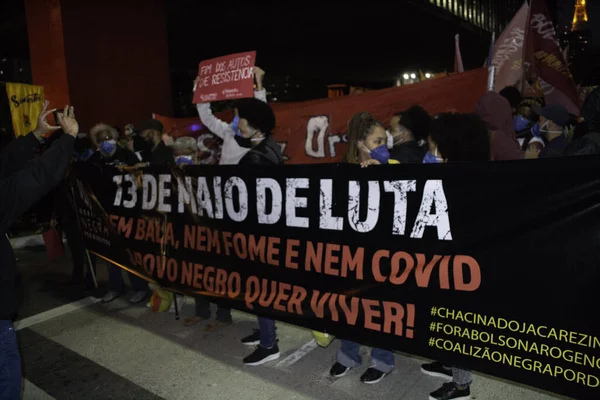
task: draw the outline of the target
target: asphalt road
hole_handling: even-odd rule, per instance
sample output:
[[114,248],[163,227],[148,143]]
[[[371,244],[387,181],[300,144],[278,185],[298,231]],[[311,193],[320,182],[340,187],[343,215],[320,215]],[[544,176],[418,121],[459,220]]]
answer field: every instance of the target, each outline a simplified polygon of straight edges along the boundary
[[[98,268],[102,287],[95,293],[69,286],[70,261],[67,257],[55,262],[49,262],[42,248],[17,251],[19,267],[26,283],[26,298],[17,327],[24,368],[24,399],[103,399],[241,399],[309,399],[332,400],[361,399],[419,400],[427,399],[430,392],[440,387],[443,381],[423,375],[419,367],[424,360],[397,353],[395,371],[377,385],[365,385],[358,379],[367,366],[369,348],[362,349],[365,366],[338,380],[332,379],[328,373],[340,343],[336,341],[324,350],[315,344],[309,331],[289,325],[278,324],[279,345],[282,354],[279,360],[257,367],[245,367],[241,360],[253,350],[241,344],[240,339],[257,327],[253,315],[234,312],[234,325],[212,333],[204,332],[205,323],[186,328],[172,313],[156,313],[144,306],[131,306],[122,298],[108,304],[98,303],[94,296],[103,292],[107,275],[105,266],[100,263]],[[476,375],[472,389],[472,398],[482,400],[502,399],[545,400],[561,398],[540,391],[486,376]],[[192,314],[193,307],[190,303],[183,307],[182,314]]]

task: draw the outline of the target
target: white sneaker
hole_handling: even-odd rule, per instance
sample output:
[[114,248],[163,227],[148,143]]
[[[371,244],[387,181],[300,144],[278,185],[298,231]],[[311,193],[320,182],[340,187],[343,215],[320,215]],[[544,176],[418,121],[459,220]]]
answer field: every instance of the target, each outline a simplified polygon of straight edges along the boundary
[[134,293],[134,294],[129,300],[130,303],[135,304],[139,303],[145,300],[145,299],[147,295],[147,291],[138,291]]
[[103,303],[107,303],[111,302],[120,296],[120,293],[116,291],[108,291],[110,292],[106,293],[102,300]]

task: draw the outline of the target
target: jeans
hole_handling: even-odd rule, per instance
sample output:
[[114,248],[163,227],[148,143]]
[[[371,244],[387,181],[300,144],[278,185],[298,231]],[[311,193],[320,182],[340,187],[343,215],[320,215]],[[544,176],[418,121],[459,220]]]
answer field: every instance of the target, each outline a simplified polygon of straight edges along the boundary
[[[125,292],[125,283],[123,277],[121,268],[112,264],[108,264],[109,280],[109,289],[121,293]],[[146,281],[139,277],[130,273],[126,273],[128,274],[132,289],[137,292],[138,291],[149,291],[148,285]]]
[[470,370],[466,370],[460,369],[456,367],[452,367],[452,369],[453,381],[455,385],[463,387],[464,386],[469,386],[472,382],[472,373]]
[[[341,346],[337,353],[336,361],[348,368],[355,368],[361,365],[362,361],[360,354],[360,344],[358,343],[346,340],[341,340]],[[390,373],[394,368],[395,362],[394,355],[391,351],[377,348],[372,348],[371,355],[371,367],[385,373]]]
[[[207,319],[211,319],[210,303],[205,296],[195,296],[195,315],[202,318]],[[232,322],[231,309],[227,308],[217,305],[216,320],[228,323]]]
[[258,320],[260,332],[260,346],[267,349],[271,349],[277,344],[277,340],[276,329],[274,320],[262,317],[258,317]]
[[7,400],[16,400],[20,399],[21,385],[21,361],[17,345],[16,335],[12,321],[8,320],[0,320],[0,399]]

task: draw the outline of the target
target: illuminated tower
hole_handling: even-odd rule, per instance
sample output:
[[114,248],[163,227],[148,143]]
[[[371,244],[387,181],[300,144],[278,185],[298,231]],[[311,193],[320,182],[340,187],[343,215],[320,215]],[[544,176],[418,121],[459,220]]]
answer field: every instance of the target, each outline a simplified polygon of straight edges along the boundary
[[572,25],[572,31],[577,31],[586,30],[587,26],[588,18],[586,8],[586,0],[577,0],[576,2],[574,15]]

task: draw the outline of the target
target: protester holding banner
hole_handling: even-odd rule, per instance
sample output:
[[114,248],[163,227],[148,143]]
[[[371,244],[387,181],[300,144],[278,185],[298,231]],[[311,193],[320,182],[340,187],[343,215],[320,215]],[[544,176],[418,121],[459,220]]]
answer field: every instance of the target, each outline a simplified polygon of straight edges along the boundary
[[[274,166],[283,164],[283,154],[278,144],[273,140],[272,133],[276,124],[275,116],[270,106],[266,103],[255,98],[239,100],[236,105],[236,114],[239,118],[235,134],[239,138],[238,143],[244,148],[248,150],[239,162],[240,165],[261,165]],[[258,345],[255,351],[243,360],[245,365],[254,366],[261,365],[267,362],[275,360],[281,356],[278,348],[275,321],[268,318],[258,317],[259,330],[241,340],[244,345]]]
[[393,139],[393,146],[390,152],[390,156],[402,164],[409,163],[422,163],[424,156],[425,158],[426,151],[424,147],[419,144],[423,140],[429,135],[430,116],[421,106],[414,106],[405,111],[394,114],[390,122],[390,134]]
[[[348,127],[348,148],[345,158],[347,162],[364,166],[397,163],[395,160],[391,160],[386,144],[387,137],[383,125],[367,112],[359,112],[353,116]],[[336,361],[330,370],[330,376],[337,378],[342,377],[349,373],[352,368],[360,367],[362,360],[360,354],[360,344],[349,340],[341,339],[341,346],[336,355]],[[395,365],[394,355],[391,351],[372,347],[371,356],[371,365],[360,378],[363,383],[372,384],[378,383],[394,369]]]
[[31,206],[62,181],[73,154],[74,141],[79,129],[72,107],[65,106],[64,112],[58,115],[60,126],[66,134],[56,141],[51,148],[38,157],[33,158],[43,136],[49,131],[59,129],[48,124],[45,119],[53,111],[47,111],[48,102],[45,102],[38,118],[38,125],[33,132],[14,141],[6,147],[0,156],[0,175],[2,179],[0,186],[0,207],[2,214],[0,221],[0,389],[0,399],[19,399],[21,388],[21,363],[13,323],[16,318],[18,309],[23,298],[21,279],[17,269],[15,258],[10,242],[6,234],[12,223]]
[[[110,166],[116,167],[133,166],[138,163],[137,157],[130,151],[120,147],[117,143],[119,136],[115,128],[106,124],[101,123],[94,126],[90,131],[90,135],[94,144],[98,150],[89,160],[90,163],[100,168],[104,168]],[[122,274],[122,269],[113,264],[108,265],[109,275],[109,290],[101,300],[106,303],[113,301],[125,292],[125,284]],[[137,304],[144,300],[148,291],[146,282],[142,279],[132,274],[128,273],[132,288],[135,293],[129,300],[132,304]]]
[[[430,143],[435,143],[442,160],[446,163],[490,161],[491,157],[491,146],[489,133],[484,123],[478,116],[469,114],[448,114],[440,114],[432,121],[431,128]],[[438,390],[430,394],[430,399],[439,400],[466,400],[470,398],[470,386],[472,382],[472,373],[467,370],[447,366],[439,362],[423,364],[421,368],[422,372],[430,376],[452,379],[452,383],[445,384]]]
[[[231,124],[229,124],[216,118],[213,114],[210,107],[210,103],[198,103],[197,108],[202,124],[208,128],[211,132],[223,140],[221,156],[218,164],[225,165],[238,164],[239,160],[249,151],[249,148],[241,146],[238,142],[243,139],[237,133],[237,128],[239,121],[238,115]],[[265,71],[258,67],[254,67],[254,75],[256,82],[256,89],[254,92],[254,97],[259,100],[266,102],[266,91],[263,87],[263,82]]]

